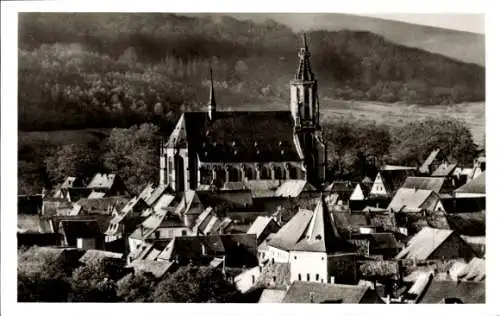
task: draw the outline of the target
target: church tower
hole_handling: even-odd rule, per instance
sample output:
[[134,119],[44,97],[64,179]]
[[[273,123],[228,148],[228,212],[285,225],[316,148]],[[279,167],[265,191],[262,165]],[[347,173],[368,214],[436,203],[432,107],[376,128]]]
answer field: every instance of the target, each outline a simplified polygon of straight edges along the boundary
[[317,87],[317,81],[312,71],[310,59],[311,54],[308,47],[306,36],[304,33],[303,40],[303,46],[299,52],[299,65],[294,78],[290,82],[290,110],[294,120],[295,130],[295,135],[298,139],[304,156],[304,161],[307,172],[307,179],[310,183],[319,184],[325,180],[326,166],[326,150],[322,140],[319,119],[319,107]]

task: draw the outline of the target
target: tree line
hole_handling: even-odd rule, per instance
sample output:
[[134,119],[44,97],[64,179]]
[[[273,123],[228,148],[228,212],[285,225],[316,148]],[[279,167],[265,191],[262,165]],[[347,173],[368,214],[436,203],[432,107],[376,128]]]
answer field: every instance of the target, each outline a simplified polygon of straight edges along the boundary
[[[283,25],[269,21],[262,23],[224,18],[185,17],[169,14],[47,14],[27,13],[20,16],[19,66],[19,127],[24,130],[102,127],[126,127],[145,122],[167,125],[185,109],[199,109],[207,100],[208,69],[211,64],[214,70],[218,99],[225,104],[236,106],[274,101],[286,102],[289,94],[287,83],[293,77],[297,64],[297,51],[300,44],[299,36]],[[484,68],[477,65],[464,63],[436,54],[391,43],[379,36],[368,32],[342,30],[337,32],[315,31],[309,35],[313,67],[320,82],[322,96],[337,99],[367,100],[413,104],[448,104],[484,100]]]
[[[345,119],[323,124],[323,135],[327,146],[328,180],[341,179],[360,181],[366,176],[374,177],[378,169],[384,164],[419,165],[435,147],[439,147],[454,161],[465,166],[472,164],[476,148],[470,131],[463,122],[453,119],[444,119],[429,118],[409,123],[398,127],[391,127],[373,122],[351,119]],[[150,123],[130,127],[112,129],[107,136],[100,138],[92,138],[86,143],[71,143],[53,147],[46,143],[35,143],[21,138],[19,146],[19,193],[39,193],[43,187],[49,187],[61,182],[66,176],[91,177],[97,172],[117,173],[132,193],[138,193],[146,183],[158,181],[158,163],[160,139],[168,134],[155,125]]]

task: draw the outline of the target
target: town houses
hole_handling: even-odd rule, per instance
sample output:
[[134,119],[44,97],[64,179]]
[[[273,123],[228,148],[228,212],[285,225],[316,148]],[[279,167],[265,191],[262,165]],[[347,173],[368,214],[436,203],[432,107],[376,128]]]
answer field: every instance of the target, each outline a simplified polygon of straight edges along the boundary
[[420,165],[382,165],[372,177],[367,176],[361,181],[341,179],[328,182],[326,163],[328,148],[323,140],[319,114],[318,82],[313,72],[307,40],[305,36],[296,73],[290,82],[290,103],[288,111],[227,111],[216,98],[212,75],[206,111],[183,113],[171,133],[159,147],[159,183],[145,183],[141,193],[131,194],[118,174],[97,174],[87,183],[71,174],[55,189],[32,196],[18,196],[18,245],[26,247],[35,245],[60,249],[77,249],[91,258],[97,254],[118,259],[121,265],[137,274],[149,274],[158,280],[188,264],[221,269],[242,293],[257,296],[255,302],[320,303],[481,303],[485,300],[484,243],[485,186],[486,168],[485,152],[480,152],[470,166],[456,164],[443,149],[434,148]]

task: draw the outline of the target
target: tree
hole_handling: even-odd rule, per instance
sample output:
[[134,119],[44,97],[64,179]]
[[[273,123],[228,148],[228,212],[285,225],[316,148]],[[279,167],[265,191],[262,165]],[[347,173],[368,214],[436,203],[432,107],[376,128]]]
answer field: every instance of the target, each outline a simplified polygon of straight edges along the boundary
[[116,285],[108,269],[106,269],[106,262],[102,259],[97,259],[89,262],[89,263],[74,270],[71,279],[71,284],[72,292],[70,296],[70,301],[77,302],[116,302],[119,300],[116,292]]
[[137,274],[131,273],[120,279],[117,283],[117,293],[121,300],[128,302],[149,302],[154,293],[157,281],[154,277],[148,274],[142,274],[144,273]]
[[234,302],[238,300],[239,296],[239,292],[234,284],[228,282],[220,270],[209,267],[196,267],[190,265],[182,267],[162,281],[157,286],[153,296],[153,302],[216,302],[220,303],[227,302]]
[[415,122],[411,122],[401,127],[394,129],[392,133],[393,143],[391,150],[393,160],[398,163],[403,164],[410,164],[421,163],[434,148],[438,147],[455,162],[464,165],[468,165],[472,163],[475,153],[476,148],[470,131],[464,123],[455,119],[448,118],[444,119],[429,118]]
[[96,153],[95,149],[87,144],[69,144],[61,147],[52,155],[51,155],[45,159],[47,172],[52,181],[59,182],[68,176],[85,177],[90,176],[98,170],[98,153]]
[[156,183],[158,164],[158,144],[157,139],[158,127],[152,124],[143,124],[140,126],[133,126],[127,129],[116,128],[112,130],[110,135],[106,143],[106,151],[103,156],[104,166],[110,171],[119,174],[131,192],[138,193],[144,183],[152,182]]
[[40,247],[33,247],[25,251],[21,250],[18,254],[18,301],[23,302],[65,302],[71,290],[70,284],[65,273],[68,269],[58,255],[58,253],[52,252],[48,252],[39,251]]

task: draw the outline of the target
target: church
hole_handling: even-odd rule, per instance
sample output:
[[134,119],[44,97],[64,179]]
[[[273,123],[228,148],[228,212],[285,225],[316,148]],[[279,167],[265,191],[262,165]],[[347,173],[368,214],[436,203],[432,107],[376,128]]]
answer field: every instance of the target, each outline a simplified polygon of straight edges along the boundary
[[326,148],[321,135],[317,81],[312,71],[310,58],[311,54],[304,34],[304,43],[299,52],[299,64],[295,76],[290,82],[290,105],[288,111],[225,111],[217,107],[212,77],[207,111],[192,111],[183,113],[167,141],[161,145],[160,156],[160,184],[166,184],[176,191],[195,190],[202,186],[215,186],[219,188],[241,187],[247,181],[286,180],[306,180],[311,184],[319,186],[325,181],[326,165]]

